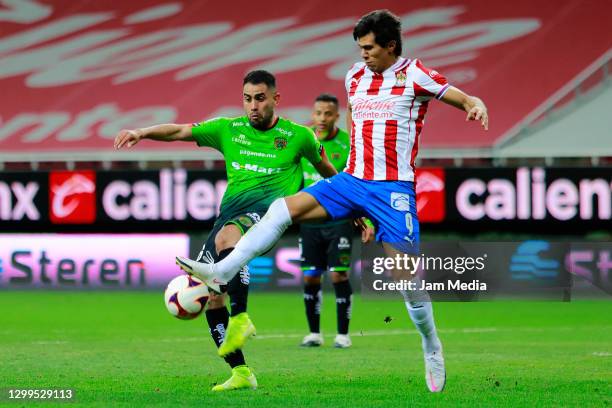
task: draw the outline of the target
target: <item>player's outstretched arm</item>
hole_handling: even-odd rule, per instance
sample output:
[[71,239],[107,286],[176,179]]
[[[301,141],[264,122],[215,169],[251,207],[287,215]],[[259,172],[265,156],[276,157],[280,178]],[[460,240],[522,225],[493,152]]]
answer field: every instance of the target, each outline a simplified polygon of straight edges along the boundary
[[483,101],[479,98],[468,95],[459,89],[451,86],[444,94],[440,100],[448,104],[456,107],[467,112],[466,121],[473,120],[480,121],[484,129],[488,131],[488,111]]
[[141,128],[132,130],[124,129],[119,132],[115,138],[114,143],[114,149],[120,149],[124,147],[130,148],[143,139],[148,139],[167,142],[176,141],[193,141],[195,140],[192,135],[191,125],[187,124],[163,124],[145,128]]

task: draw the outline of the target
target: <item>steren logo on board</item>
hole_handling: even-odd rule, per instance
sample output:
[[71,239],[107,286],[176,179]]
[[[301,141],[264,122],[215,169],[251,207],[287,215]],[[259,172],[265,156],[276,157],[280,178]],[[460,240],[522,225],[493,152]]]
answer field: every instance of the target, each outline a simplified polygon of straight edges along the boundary
[[288,142],[286,138],[284,137],[276,137],[274,140],[274,145],[277,150],[282,150],[285,148],[286,148]]

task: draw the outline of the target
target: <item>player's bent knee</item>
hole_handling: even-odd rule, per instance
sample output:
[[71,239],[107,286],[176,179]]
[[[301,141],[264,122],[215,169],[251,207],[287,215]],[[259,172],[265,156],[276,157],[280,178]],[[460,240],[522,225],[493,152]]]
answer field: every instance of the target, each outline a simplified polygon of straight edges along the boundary
[[219,231],[215,237],[215,247],[218,252],[228,248],[233,248],[241,237],[241,231],[236,225],[232,224],[227,224]]

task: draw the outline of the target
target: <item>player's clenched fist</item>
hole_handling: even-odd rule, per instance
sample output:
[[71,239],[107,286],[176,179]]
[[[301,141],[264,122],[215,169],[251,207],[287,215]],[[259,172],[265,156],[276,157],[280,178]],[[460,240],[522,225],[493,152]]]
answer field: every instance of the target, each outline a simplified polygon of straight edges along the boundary
[[137,130],[133,130],[123,129],[117,135],[114,141],[114,149],[120,149],[125,146],[128,148],[130,148],[140,141],[143,135]]

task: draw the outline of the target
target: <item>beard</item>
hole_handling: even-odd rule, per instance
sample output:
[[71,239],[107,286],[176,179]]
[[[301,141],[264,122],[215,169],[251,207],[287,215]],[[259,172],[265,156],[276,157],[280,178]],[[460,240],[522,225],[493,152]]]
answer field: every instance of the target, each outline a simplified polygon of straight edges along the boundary
[[250,117],[248,118],[250,126],[258,130],[263,131],[268,130],[270,127],[274,115],[270,113],[270,115],[266,117],[262,117],[257,121],[252,120]]

